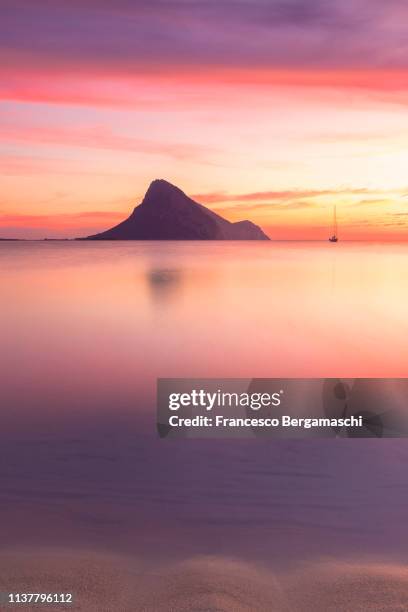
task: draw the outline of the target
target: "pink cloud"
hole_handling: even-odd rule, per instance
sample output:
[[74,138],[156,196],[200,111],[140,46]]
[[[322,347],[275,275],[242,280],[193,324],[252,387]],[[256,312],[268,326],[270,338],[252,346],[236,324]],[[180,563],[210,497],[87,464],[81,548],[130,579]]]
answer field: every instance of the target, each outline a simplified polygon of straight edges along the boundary
[[[345,188],[337,190],[329,189],[324,190],[314,189],[308,189],[304,190],[300,189],[290,190],[253,192],[237,194],[230,194],[223,192],[218,192],[203,194],[197,194],[192,197],[198,201],[206,204],[236,202],[272,201],[283,201],[308,198],[314,198],[322,196],[347,194],[352,195],[367,194],[372,192],[368,189],[364,188]],[[372,193],[378,193],[377,189]]]
[[105,126],[99,125],[89,127],[77,126],[73,128],[43,125],[25,125],[21,122],[14,124],[6,124],[2,126],[1,141],[6,142],[18,142],[39,144],[43,143],[85,148],[116,150],[166,156],[179,160],[193,159],[202,160],[216,150],[199,145],[179,142],[173,143],[159,142],[116,133]]
[[[105,67],[103,73],[86,69],[60,71],[56,69],[31,65],[29,57],[24,66],[1,66],[0,97],[4,100],[27,102],[131,109],[138,110],[183,110],[195,104],[205,104],[210,107],[224,98],[226,102],[233,104],[237,87],[250,88],[252,93],[265,93],[276,88],[299,88],[320,91],[324,90],[355,91],[376,96],[377,100],[408,104],[408,69],[340,69],[324,70],[319,68],[287,69],[257,67],[250,70],[244,67],[204,66],[194,70],[190,67],[174,64],[167,72],[162,69],[146,71],[145,65],[128,72]],[[215,99],[213,91],[218,91]]]
[[100,231],[118,223],[126,217],[126,213],[115,211],[86,211],[75,213],[66,213],[39,215],[31,214],[0,214],[0,238],[8,238],[41,239],[45,237],[52,238],[66,238],[79,237]]

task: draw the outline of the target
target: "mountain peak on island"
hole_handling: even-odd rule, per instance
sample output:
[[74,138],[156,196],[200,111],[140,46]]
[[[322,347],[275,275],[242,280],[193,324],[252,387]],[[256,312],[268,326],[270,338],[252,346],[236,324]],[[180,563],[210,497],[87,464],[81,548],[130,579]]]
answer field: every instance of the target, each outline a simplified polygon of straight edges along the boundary
[[187,198],[186,194],[181,189],[169,182],[163,179],[155,179],[150,184],[142,201],[141,205],[153,204],[156,205],[177,205],[183,198]]
[[249,221],[242,221],[235,223],[230,222],[219,215],[188,197],[182,190],[164,179],[155,179],[150,185],[142,201],[134,210],[128,218],[116,226],[104,232],[83,239],[92,240],[270,240],[259,227]]
[[154,195],[159,194],[180,193],[185,195],[183,191],[179,188],[168,181],[164,179],[154,179],[150,184],[146,193],[145,197],[152,194]]

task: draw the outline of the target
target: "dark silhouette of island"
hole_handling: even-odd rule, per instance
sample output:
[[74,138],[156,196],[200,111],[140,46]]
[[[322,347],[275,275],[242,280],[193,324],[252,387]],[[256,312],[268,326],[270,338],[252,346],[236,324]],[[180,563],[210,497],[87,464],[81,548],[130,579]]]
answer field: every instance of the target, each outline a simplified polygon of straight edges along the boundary
[[258,226],[247,220],[233,223],[216,214],[204,206],[190,199],[181,189],[162,179],[153,181],[150,185],[141,204],[137,206],[128,218],[111,229],[79,240],[269,240],[268,236]]

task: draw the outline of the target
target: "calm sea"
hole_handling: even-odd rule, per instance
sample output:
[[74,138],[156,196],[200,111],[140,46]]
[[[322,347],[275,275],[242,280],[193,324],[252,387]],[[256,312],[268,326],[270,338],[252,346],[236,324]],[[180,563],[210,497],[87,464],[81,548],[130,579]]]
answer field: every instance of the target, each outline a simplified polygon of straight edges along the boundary
[[406,559],[408,487],[407,478],[408,446],[405,440],[157,440],[155,426],[155,385],[157,377],[358,377],[408,377],[408,245],[360,243],[170,243],[0,242],[1,318],[0,534],[3,547],[62,546],[142,554],[152,559],[178,558],[195,554],[218,554],[283,563],[324,555],[366,555]]

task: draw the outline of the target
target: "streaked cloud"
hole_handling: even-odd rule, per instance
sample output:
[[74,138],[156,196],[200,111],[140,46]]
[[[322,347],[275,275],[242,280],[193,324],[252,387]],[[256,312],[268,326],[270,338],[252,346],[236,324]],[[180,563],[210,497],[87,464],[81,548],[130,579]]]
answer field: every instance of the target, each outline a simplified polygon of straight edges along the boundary
[[369,199],[357,200],[359,201],[353,203],[353,206],[368,206],[375,205],[373,206],[385,205],[389,205],[392,201],[393,200],[382,198],[377,198],[379,199],[372,198],[374,199]]
[[0,214],[0,226],[7,226],[11,225],[16,226],[38,226],[42,227],[55,224],[58,225],[62,222],[65,226],[76,225],[78,221],[94,224],[97,221],[102,223],[107,221],[108,222],[123,220],[124,213],[116,211],[85,211],[76,213],[62,213],[45,215],[27,214]]
[[110,129],[103,125],[90,126],[61,127],[43,125],[39,126],[32,125],[28,126],[18,123],[16,124],[2,125],[1,139],[6,142],[42,143],[61,144],[67,146],[135,152],[154,155],[164,155],[179,160],[191,159],[202,160],[207,156],[215,151],[200,145],[179,142],[173,143],[143,139],[123,134],[115,133]]
[[223,216],[240,215],[252,215],[255,213],[260,213],[267,216],[276,211],[294,211],[308,209],[318,208],[320,205],[313,201],[303,200],[284,202],[266,202],[262,204],[257,203],[251,204],[242,204],[226,207],[212,207],[212,210]]
[[314,198],[327,196],[352,195],[368,194],[371,191],[367,188],[345,188],[336,190],[330,189],[315,190],[311,189],[286,190],[254,192],[237,194],[230,194],[223,192],[219,192],[193,195],[192,198],[202,203],[208,204],[234,202],[273,201],[299,200],[306,198]]
[[0,237],[5,238],[14,238],[41,239],[46,237],[51,238],[68,238],[84,236],[96,232],[100,231],[118,223],[127,215],[122,212],[114,211],[85,211],[77,213],[59,213],[43,215],[39,214],[0,214]]

